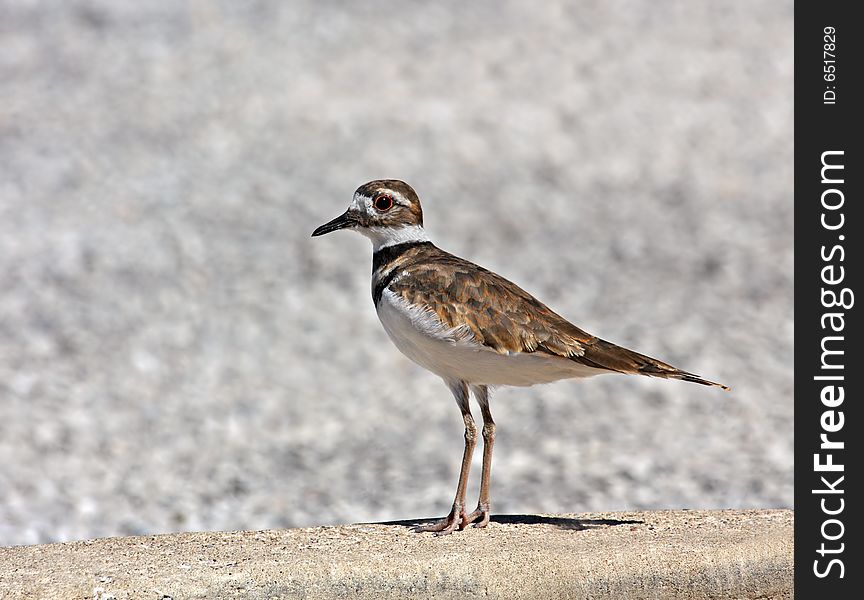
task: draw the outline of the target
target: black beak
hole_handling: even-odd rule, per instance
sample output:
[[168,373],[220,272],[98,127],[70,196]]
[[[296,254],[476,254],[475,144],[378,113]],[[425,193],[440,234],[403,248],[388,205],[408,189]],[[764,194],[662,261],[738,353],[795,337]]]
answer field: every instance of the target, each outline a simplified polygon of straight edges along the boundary
[[357,223],[353,215],[352,216],[348,211],[314,230],[312,237],[320,236],[341,229],[354,227]]

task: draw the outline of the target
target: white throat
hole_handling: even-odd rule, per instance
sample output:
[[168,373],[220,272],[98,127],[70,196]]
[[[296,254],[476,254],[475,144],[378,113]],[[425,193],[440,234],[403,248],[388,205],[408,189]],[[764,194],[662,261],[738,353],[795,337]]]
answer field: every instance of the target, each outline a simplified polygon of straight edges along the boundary
[[361,228],[357,230],[370,239],[373,245],[373,252],[389,246],[409,242],[426,242],[430,240],[422,226],[416,225],[405,225],[398,227],[381,227]]

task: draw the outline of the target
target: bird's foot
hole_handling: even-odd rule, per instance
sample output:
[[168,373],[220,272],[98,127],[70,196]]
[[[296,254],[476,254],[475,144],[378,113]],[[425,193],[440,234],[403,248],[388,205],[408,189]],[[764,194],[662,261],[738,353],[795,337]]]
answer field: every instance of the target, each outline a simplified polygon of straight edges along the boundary
[[483,503],[481,502],[473,512],[463,517],[460,528],[465,528],[468,524],[473,523],[475,528],[484,528],[489,524],[490,518],[490,507],[489,503]]
[[469,523],[466,522],[467,516],[463,508],[454,506],[450,513],[444,518],[432,524],[417,526],[414,531],[421,532],[433,532],[437,536],[447,535],[453,533],[454,531],[463,529]]

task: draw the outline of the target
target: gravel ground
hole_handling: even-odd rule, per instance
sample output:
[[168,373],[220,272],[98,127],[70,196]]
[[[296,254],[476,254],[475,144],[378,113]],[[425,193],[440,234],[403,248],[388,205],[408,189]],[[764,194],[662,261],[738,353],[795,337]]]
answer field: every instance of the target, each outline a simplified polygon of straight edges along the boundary
[[793,510],[695,511],[689,510],[611,513],[585,513],[548,518],[531,516],[493,520],[485,531],[471,529],[449,537],[417,536],[409,523],[368,524],[267,531],[185,533],[170,535],[116,538],[30,547],[0,548],[0,596],[5,600],[61,599],[126,600],[187,598],[269,600],[374,600],[559,599],[626,600],[631,598],[722,600],[791,600],[793,596]]
[[439,245],[509,277],[591,332],[733,386],[731,394],[679,382],[613,376],[496,392],[492,405],[499,427],[493,482],[494,512],[568,512],[679,508],[792,507],[792,471],[792,2],[631,1],[434,3],[406,9],[404,2],[140,2],[133,0],[0,0],[0,545],[187,530],[242,529],[412,518],[444,513],[452,500],[462,443],[462,418],[442,382],[402,357],[385,337],[369,297],[369,242],[348,232],[310,240],[311,229],[345,210],[354,189],[369,178],[394,177],[410,181],[424,199],[427,228]]

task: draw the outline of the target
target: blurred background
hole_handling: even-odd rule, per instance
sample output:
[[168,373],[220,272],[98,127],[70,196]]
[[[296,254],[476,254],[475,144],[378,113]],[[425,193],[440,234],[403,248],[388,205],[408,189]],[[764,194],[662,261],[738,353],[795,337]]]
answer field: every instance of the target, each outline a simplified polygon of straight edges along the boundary
[[[423,199],[427,229],[438,245],[511,278],[575,323],[595,334],[733,386],[731,394],[680,382],[613,376],[496,392],[491,405],[499,427],[492,482],[494,513],[570,512],[665,508],[792,507],[792,2],[592,1],[438,3],[301,1],[0,0],[0,523],[0,545],[131,534],[298,526],[439,516],[450,510],[462,449],[462,421],[445,385],[397,353],[377,321],[369,290],[371,251],[368,241],[349,231],[311,240],[311,230],[345,210],[356,187],[373,178],[401,178],[412,184]],[[479,478],[479,451],[468,495],[473,506]]]

